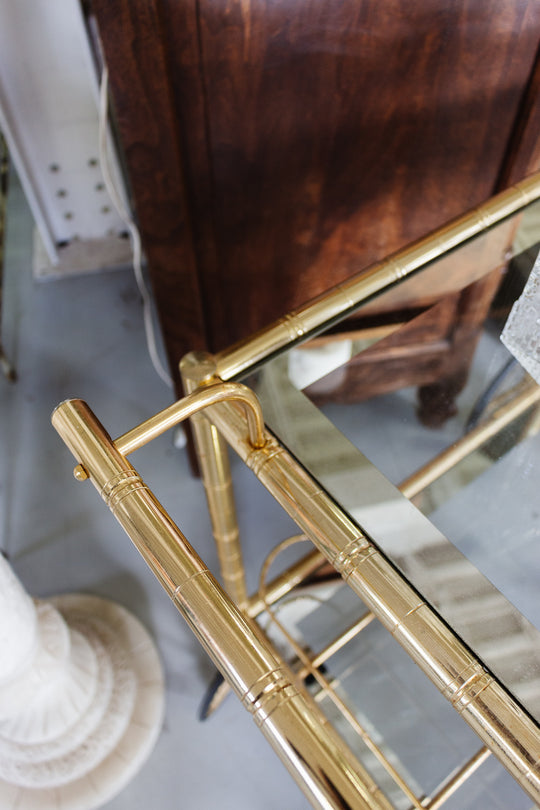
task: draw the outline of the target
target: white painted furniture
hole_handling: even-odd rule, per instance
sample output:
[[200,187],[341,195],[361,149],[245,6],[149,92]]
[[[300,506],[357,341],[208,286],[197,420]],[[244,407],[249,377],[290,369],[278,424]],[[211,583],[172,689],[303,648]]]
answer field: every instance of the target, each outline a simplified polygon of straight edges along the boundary
[[5,810],[88,810],[99,807],[115,795],[141,767],[154,745],[162,725],[164,694],[162,669],[154,644],[138,620],[117,604],[97,597],[77,594],[36,602],[27,594],[4,558],[0,556],[0,806]]

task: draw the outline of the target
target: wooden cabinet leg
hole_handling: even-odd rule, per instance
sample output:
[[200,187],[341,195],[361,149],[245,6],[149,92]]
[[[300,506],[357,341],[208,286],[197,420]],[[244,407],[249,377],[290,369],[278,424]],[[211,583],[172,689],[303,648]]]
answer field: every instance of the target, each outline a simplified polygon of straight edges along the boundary
[[456,415],[457,411],[456,399],[466,383],[468,372],[468,363],[465,368],[460,369],[452,375],[433,384],[423,386],[418,389],[418,404],[417,415],[422,424],[428,427],[435,428],[441,427],[447,420]]

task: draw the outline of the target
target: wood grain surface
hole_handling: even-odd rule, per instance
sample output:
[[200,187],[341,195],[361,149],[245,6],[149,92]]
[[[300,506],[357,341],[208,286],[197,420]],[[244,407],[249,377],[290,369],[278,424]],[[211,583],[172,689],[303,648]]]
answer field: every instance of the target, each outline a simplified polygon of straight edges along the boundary
[[530,171],[539,160],[534,124],[538,111],[536,58],[540,33],[540,4],[535,0],[408,0],[212,0],[92,0],[111,79],[116,116],[169,356],[174,367],[184,351],[204,345],[217,351],[486,198],[508,178]]

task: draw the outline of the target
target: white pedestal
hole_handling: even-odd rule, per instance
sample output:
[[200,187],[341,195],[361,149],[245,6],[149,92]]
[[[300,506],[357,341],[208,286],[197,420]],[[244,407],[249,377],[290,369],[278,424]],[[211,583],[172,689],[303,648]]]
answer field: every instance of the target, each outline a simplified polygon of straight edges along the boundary
[[137,772],[152,749],[161,728],[164,700],[163,676],[159,659],[153,642],[138,620],[121,607],[101,598],[76,594],[35,602],[26,594],[5,560],[0,557],[0,808],[9,810],[91,810],[111,799]]

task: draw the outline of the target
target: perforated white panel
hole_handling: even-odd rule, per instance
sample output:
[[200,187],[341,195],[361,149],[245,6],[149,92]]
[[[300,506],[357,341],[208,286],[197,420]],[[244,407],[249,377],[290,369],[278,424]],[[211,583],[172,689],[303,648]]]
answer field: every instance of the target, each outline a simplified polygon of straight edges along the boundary
[[98,85],[85,26],[78,1],[70,0],[37,3],[33,0],[0,0],[0,125],[5,134],[13,162],[21,180],[50,262],[61,267],[66,243],[71,245],[71,253],[80,252],[83,259],[75,261],[80,270],[92,269],[97,250],[88,250],[83,243],[98,244],[99,261],[106,266],[108,254],[117,264],[119,255],[129,262],[129,242],[120,236],[125,227],[116,212],[105,187],[100,167],[98,149]]

